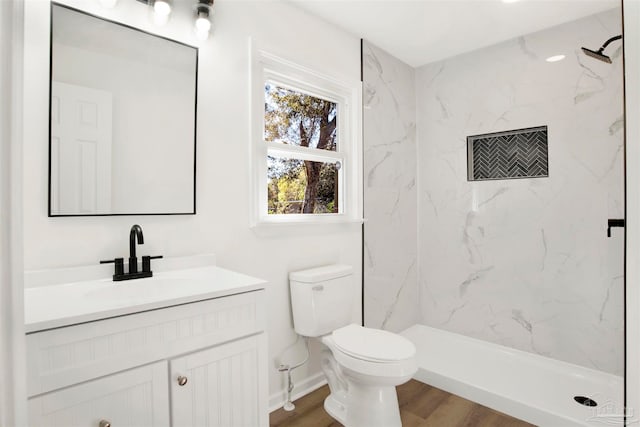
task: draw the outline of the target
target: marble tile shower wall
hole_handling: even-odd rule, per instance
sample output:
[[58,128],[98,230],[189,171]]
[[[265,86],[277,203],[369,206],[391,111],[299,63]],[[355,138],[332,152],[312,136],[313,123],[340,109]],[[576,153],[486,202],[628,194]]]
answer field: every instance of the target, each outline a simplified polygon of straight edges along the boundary
[[[424,324],[619,375],[623,369],[623,230],[614,228],[612,238],[606,238],[607,218],[624,218],[622,50],[619,42],[608,47],[613,64],[606,64],[581,54],[580,46],[596,49],[608,38],[621,33],[621,11],[616,9],[423,67],[416,70],[418,149],[418,250],[420,306]],[[467,182],[466,136],[543,125],[548,125],[549,178]],[[567,59],[549,64],[544,58],[563,53]],[[386,152],[383,148],[377,155],[383,158]]]
[[364,237],[364,265],[365,295],[364,316],[366,326],[398,332],[420,321],[417,275],[417,221],[415,103],[414,69],[372,45],[364,41],[363,50],[364,111],[364,213],[366,219]]

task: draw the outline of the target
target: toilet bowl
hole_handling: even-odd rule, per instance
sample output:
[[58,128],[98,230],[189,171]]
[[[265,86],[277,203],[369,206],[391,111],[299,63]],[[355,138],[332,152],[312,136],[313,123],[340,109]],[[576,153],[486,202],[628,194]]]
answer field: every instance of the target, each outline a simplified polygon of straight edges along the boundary
[[[389,381],[389,384],[398,385],[407,381],[417,370],[415,358],[416,349],[413,343],[400,335],[381,330],[366,328],[355,324],[351,324],[335,331],[331,334],[322,337],[321,342],[330,348],[339,365],[356,373],[373,377],[380,377],[378,381]],[[394,378],[401,378],[409,376],[400,383],[394,383]]]
[[[321,342],[331,351],[323,354],[323,369],[328,380],[331,391],[324,404],[325,410],[334,418],[349,427],[390,427],[401,426],[397,396],[395,387],[408,381],[417,370],[414,345],[403,337],[384,331],[362,327],[358,325],[351,324],[321,338]],[[342,381],[331,383],[332,376],[341,376]],[[325,363],[324,358],[333,358],[336,363]],[[326,368],[334,370],[328,373]]]
[[363,327],[350,322],[353,299],[352,269],[348,266],[336,265],[290,273],[290,282],[295,331],[304,336],[318,338],[322,344],[321,364],[331,392],[323,404],[328,414],[347,427],[401,427],[397,396],[395,387],[408,381],[417,370],[415,358],[416,349],[412,342],[396,334],[386,331]]

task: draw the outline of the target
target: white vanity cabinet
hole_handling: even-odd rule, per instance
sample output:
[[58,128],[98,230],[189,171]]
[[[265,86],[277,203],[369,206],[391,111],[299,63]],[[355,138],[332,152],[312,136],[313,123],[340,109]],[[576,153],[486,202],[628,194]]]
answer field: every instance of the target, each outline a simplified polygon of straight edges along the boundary
[[29,426],[99,427],[192,426],[256,427],[268,425],[267,392],[267,364],[264,301],[264,289],[237,294],[27,334],[29,414]]

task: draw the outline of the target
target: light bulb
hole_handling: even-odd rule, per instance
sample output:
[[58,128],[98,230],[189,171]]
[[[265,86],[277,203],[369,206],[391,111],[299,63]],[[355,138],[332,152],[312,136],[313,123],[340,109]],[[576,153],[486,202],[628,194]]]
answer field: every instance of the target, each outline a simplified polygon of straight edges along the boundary
[[205,16],[201,15],[196,19],[195,24],[196,32],[198,33],[203,32],[207,33],[210,31],[211,25],[211,21]]
[[198,0],[198,4],[196,10],[196,19],[194,25],[195,32],[196,38],[202,41],[206,41],[209,36],[210,31],[212,27],[212,24],[210,16],[211,11],[214,0]]
[[168,1],[164,0],[156,0],[153,7],[156,14],[162,16],[167,16],[170,14],[171,10],[171,6]]

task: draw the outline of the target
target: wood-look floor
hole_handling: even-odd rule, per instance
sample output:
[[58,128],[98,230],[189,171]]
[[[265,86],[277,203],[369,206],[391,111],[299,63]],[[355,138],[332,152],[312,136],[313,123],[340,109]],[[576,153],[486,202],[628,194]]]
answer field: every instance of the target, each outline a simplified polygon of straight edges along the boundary
[[[407,383],[397,388],[402,423],[403,427],[530,427],[533,425],[422,383],[412,379]],[[281,408],[270,414],[270,427],[341,427],[342,425],[329,416],[323,408],[324,399],[329,393],[329,387],[325,386],[294,402],[296,406],[295,411],[287,412]]]

